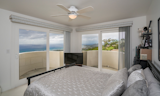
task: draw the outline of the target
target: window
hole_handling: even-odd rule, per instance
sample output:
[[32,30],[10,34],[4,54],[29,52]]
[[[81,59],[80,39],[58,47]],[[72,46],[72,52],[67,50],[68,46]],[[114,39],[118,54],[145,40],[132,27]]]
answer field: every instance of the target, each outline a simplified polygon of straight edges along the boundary
[[25,78],[42,72],[46,71],[46,44],[47,40],[46,37],[47,33],[45,32],[36,31],[23,29],[19,29],[19,79]]
[[119,33],[117,32],[109,32],[105,33],[102,33],[102,69],[109,69],[117,71],[118,69],[118,53],[119,37]]
[[109,70],[118,71],[120,65],[119,64],[119,33],[118,28],[113,28],[115,29],[108,29],[100,31],[100,30],[95,31],[91,31],[79,33],[79,35],[81,47],[80,47],[83,53],[83,66],[88,66],[97,68],[101,71]]
[[62,34],[54,33],[50,33],[49,36],[49,47],[50,45],[49,58],[50,56],[49,60],[50,64],[49,62],[49,67],[50,69],[54,69],[59,67],[64,66],[64,54],[63,50],[64,46],[63,48],[64,44],[63,45],[64,41],[64,35]]
[[83,65],[94,67],[98,68],[98,34],[83,34],[82,37],[82,45],[83,59]]

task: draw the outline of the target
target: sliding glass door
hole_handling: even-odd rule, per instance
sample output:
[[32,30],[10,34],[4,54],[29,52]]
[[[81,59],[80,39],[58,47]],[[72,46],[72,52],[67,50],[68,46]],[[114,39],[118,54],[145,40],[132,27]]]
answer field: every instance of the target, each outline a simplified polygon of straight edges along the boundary
[[[48,70],[57,68],[63,66],[64,66],[64,54],[63,50],[64,42],[64,36],[63,32],[44,32],[31,30],[25,29],[19,29],[19,79],[21,79],[44,72]],[[49,46],[49,50],[48,51],[47,46]],[[47,56],[48,53],[48,58]],[[47,64],[48,61],[48,66]],[[47,45],[48,44],[50,45]]]
[[105,33],[105,30],[102,34],[102,69],[105,69],[117,71],[118,69],[118,46],[119,38],[118,40],[119,34],[118,30],[113,30],[111,31],[106,31]]
[[40,73],[46,71],[46,44],[47,40],[46,37],[47,33],[45,32],[30,30],[23,29],[19,29],[19,79],[21,79]]
[[63,33],[59,34],[61,33],[49,33],[49,47],[50,45],[49,52],[49,69],[54,69],[59,67],[64,66],[64,51],[63,53],[64,46],[63,48],[64,44],[64,34]]
[[99,42],[98,36],[100,35],[96,34],[82,34],[81,36],[82,40],[81,38],[82,42],[81,40],[82,43],[81,43],[83,55],[83,65],[90,66],[90,67],[94,67],[98,68],[98,40]]
[[[56,68],[60,66],[63,66],[63,59],[64,41],[64,37],[69,37],[61,31],[39,27],[27,25],[19,24],[14,23],[12,29],[11,47],[12,46],[14,47],[10,49],[12,50],[10,51],[9,51],[11,55],[11,86],[14,87],[18,85],[26,84],[27,80],[26,77],[28,77],[47,71],[51,69]],[[70,42],[70,39],[66,40],[65,42]],[[68,46],[70,46],[69,43]],[[65,49],[67,48],[66,46]]]
[[[119,28],[116,28],[112,29],[108,29],[100,31],[89,32],[85,32],[79,33],[81,37],[80,36],[81,45],[81,49],[83,53],[83,65],[93,67],[100,69],[98,70],[105,69],[115,71],[117,71],[122,68],[124,68],[125,60],[123,60],[125,55],[124,51],[125,49],[125,44],[124,46],[125,40],[125,33],[121,33],[119,32]],[[121,36],[122,35],[124,36]]]

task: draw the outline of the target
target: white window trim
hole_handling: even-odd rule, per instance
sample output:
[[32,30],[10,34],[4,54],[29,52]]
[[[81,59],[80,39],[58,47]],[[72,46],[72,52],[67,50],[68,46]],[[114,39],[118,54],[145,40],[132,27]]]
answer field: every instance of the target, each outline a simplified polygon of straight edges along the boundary
[[103,71],[102,66],[102,33],[110,33],[116,31],[114,30],[118,30],[118,28],[113,28],[115,29],[108,29],[100,30],[92,31],[80,32],[78,33],[78,37],[79,43],[78,41],[79,45],[78,49],[79,47],[78,51],[79,49],[79,52],[82,52],[82,35],[87,34],[98,34],[98,67],[99,71]]
[[102,65],[101,67],[102,63],[102,59],[101,61],[102,54],[102,50],[99,49],[102,49],[102,34],[101,36],[102,32],[99,30],[95,31],[91,31],[81,32],[78,33],[78,38],[79,42],[78,40],[79,45],[78,49],[79,47],[78,52],[82,52],[82,35],[87,34],[98,34],[98,68],[100,72],[102,69]]

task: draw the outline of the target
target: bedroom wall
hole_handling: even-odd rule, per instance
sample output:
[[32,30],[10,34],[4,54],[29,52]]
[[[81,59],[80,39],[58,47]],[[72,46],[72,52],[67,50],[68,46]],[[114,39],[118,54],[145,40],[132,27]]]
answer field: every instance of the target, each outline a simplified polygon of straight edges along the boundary
[[152,25],[151,26],[153,34],[152,36],[153,40],[152,42],[153,42],[152,46],[153,44],[152,51],[152,61],[155,65],[156,64],[160,65],[160,61],[158,59],[158,18],[160,18],[160,0],[152,0],[152,2],[149,9],[147,13],[147,25],[148,25],[150,20],[152,20]]
[[[12,35],[11,35],[13,31],[12,30],[13,23],[10,21],[9,17],[11,14],[27,18],[37,20],[43,22],[54,24],[60,25],[62,24],[59,24],[52,22],[40,19],[25,15],[9,11],[1,9],[0,10],[0,85],[2,89],[2,91],[4,91],[8,90],[12,88],[11,83],[12,79],[11,81],[11,64],[14,65],[12,61],[11,63],[11,59],[15,59],[17,58],[14,53],[13,55],[15,56],[12,56],[12,52],[15,51],[12,49],[14,49],[11,43],[12,37]],[[14,58],[10,58],[12,57],[16,57]],[[17,75],[19,74],[14,74]],[[63,26],[65,26],[64,24]]]
[[[106,24],[118,23],[122,22],[133,21],[133,24],[131,28],[131,35],[130,33],[131,41],[131,46],[130,44],[131,48],[130,50],[131,54],[131,61],[130,65],[134,64],[133,63],[133,59],[135,55],[135,47],[141,43],[141,38],[139,37],[138,28],[140,28],[146,26],[146,16],[140,16],[142,17],[138,17],[126,19],[119,20],[107,22],[97,24],[89,25],[85,25],[87,26],[91,26],[95,25],[93,26],[97,25]],[[74,31],[70,34],[72,35],[71,38],[71,46],[70,48],[71,52],[79,52],[80,44],[78,42],[80,41],[78,40],[79,34],[77,33],[80,33],[75,31],[77,30],[72,30]]]
[[76,29],[76,27],[72,27],[73,31],[72,30],[71,37],[70,48],[70,52],[78,52],[79,47],[78,49],[79,46],[78,45],[78,35],[75,29]]

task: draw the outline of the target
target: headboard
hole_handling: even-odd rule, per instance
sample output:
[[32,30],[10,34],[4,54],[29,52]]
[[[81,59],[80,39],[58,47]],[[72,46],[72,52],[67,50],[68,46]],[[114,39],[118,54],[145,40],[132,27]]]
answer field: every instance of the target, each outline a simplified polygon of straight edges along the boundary
[[150,60],[146,61],[148,62],[148,66],[150,69],[155,78],[160,82],[160,68],[157,67],[159,66],[154,65]]

